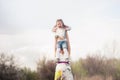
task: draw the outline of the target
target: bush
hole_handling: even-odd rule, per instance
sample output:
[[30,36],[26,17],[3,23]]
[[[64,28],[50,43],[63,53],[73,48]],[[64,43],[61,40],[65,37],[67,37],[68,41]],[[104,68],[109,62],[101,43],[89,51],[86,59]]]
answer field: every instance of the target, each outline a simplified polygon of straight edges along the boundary
[[39,79],[38,75],[36,71],[31,71],[31,69],[24,67],[26,68],[22,69],[23,72],[25,77],[24,80],[39,80],[38,77]]
[[78,80],[78,78],[81,78],[87,76],[88,72],[87,74],[87,70],[85,70],[82,64],[83,59],[80,59],[80,60],[72,62],[71,66],[73,74],[74,74],[74,78]]
[[114,76],[113,74],[114,80],[120,80],[120,60],[114,60],[115,65],[114,65],[116,69]]
[[0,56],[0,80],[21,80],[23,77],[21,70],[20,70],[15,62],[14,57],[12,56],[6,56],[5,54],[1,53]]
[[46,58],[42,59],[44,60],[39,60],[37,64],[37,72],[39,76],[39,79],[42,80],[54,80],[55,69],[55,65],[54,61],[51,60],[47,61],[46,62]]
[[100,75],[104,77],[105,79],[109,76],[113,76],[111,77],[115,78],[117,72],[117,75],[119,73],[115,65],[115,60],[113,59],[108,59],[99,55],[100,56],[96,55],[94,56],[87,56],[87,57],[83,62],[83,66],[86,71],[87,69],[87,71],[89,75],[89,76]]

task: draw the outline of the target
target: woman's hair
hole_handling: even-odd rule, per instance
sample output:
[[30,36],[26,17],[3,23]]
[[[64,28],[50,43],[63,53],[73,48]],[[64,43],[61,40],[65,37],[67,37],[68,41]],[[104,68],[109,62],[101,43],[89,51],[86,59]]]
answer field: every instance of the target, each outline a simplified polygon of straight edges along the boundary
[[[60,21],[62,22],[63,26],[63,27],[67,27],[69,26],[65,25],[62,19],[58,19],[57,18],[56,23]],[[53,26],[56,27],[58,25]]]

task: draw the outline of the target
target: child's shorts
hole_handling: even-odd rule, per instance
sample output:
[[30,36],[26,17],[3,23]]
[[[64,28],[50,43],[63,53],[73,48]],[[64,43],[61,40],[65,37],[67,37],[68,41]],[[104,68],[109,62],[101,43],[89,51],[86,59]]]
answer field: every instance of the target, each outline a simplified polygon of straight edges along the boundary
[[64,48],[68,48],[67,45],[67,41],[63,40],[62,41],[58,41],[57,44],[57,48],[63,49]]

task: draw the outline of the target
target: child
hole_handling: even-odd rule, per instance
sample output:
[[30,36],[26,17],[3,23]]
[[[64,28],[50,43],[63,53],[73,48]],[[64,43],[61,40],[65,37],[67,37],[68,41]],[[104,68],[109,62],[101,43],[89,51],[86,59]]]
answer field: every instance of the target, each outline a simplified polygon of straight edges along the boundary
[[69,31],[71,28],[65,25],[64,24],[62,20],[63,19],[59,19],[56,21],[56,25],[53,27],[52,31],[55,32],[55,56],[59,61],[60,55],[60,53],[63,53],[64,54],[66,59],[69,58],[70,54],[70,46],[69,39],[67,31]]

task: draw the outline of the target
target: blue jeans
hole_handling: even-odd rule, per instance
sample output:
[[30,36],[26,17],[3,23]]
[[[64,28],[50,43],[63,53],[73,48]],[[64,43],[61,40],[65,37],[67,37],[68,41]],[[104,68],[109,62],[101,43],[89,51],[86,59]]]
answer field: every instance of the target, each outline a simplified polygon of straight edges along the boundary
[[68,49],[67,42],[66,40],[60,40],[62,41],[58,41],[57,44],[56,57],[56,59],[61,59],[61,57],[63,57],[60,52],[61,49],[63,49],[64,54],[63,54],[65,59],[69,58],[68,57],[68,52],[67,47]]
[[62,41],[58,41],[57,44],[57,48],[63,49],[66,48],[67,49],[68,48],[67,45],[67,41],[63,40]]

